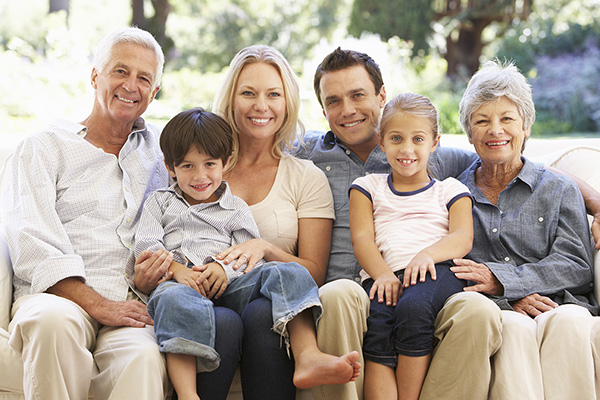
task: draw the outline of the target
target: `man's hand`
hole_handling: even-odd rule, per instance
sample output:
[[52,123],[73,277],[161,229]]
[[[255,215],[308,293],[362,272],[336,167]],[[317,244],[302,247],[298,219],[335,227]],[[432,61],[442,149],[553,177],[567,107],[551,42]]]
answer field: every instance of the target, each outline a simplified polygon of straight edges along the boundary
[[600,251],[600,211],[596,213],[595,213],[593,217],[593,221],[591,227],[591,231],[596,244],[595,243],[595,248]]
[[471,260],[463,259],[455,259],[454,261],[455,266],[449,269],[456,274],[455,275],[458,279],[474,281],[476,285],[465,287],[464,291],[472,291],[479,292],[491,295],[502,295],[504,292],[504,287],[491,271],[485,264],[477,263]]
[[549,298],[535,293],[530,295],[529,295],[522,299],[510,302],[510,303],[514,310],[520,313],[528,316],[535,317],[547,311],[551,311],[553,309],[558,307],[558,304]]
[[172,278],[172,273],[168,270],[173,260],[173,255],[169,252],[165,250],[158,250],[153,253],[149,250],[144,250],[138,257],[135,262],[134,271],[134,283],[137,289],[142,291],[144,293],[148,294],[153,290],[161,283]]
[[135,300],[130,300],[118,302],[104,299],[101,303],[96,305],[87,310],[92,317],[101,324],[108,326],[120,326],[143,327],[147,325],[153,325],[153,322],[144,304]]
[[77,304],[99,323],[108,326],[124,326],[141,327],[154,324],[147,311],[146,306],[142,303],[135,300],[119,301],[114,301],[106,299],[84,283],[80,278],[72,277],[61,280],[47,290],[47,292],[70,300]]

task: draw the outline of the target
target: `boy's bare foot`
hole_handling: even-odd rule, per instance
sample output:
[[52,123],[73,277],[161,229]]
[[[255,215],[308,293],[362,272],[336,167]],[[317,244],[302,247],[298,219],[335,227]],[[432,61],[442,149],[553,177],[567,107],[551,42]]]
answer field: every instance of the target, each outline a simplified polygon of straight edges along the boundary
[[359,356],[358,352],[354,351],[343,356],[339,357],[319,352],[315,352],[310,354],[303,353],[300,359],[296,358],[293,380],[294,385],[298,388],[309,388],[320,385],[333,384],[342,384],[356,380],[360,374],[361,368],[361,364],[357,362]]

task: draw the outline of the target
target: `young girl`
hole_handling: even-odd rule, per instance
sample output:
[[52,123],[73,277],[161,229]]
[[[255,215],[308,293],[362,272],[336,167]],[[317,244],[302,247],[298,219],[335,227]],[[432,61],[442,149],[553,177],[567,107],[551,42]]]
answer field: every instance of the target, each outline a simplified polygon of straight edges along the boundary
[[439,139],[436,109],[426,97],[408,93],[396,97],[385,106],[379,127],[379,143],[392,169],[392,174],[373,174],[356,179],[350,189],[350,226],[354,252],[362,268],[363,285],[371,300],[370,314],[363,347],[365,362],[365,399],[418,399],[428,367],[433,347],[434,323],[437,314],[449,296],[462,290],[464,282],[457,279],[449,269],[452,264],[449,260],[465,256],[472,247],[473,230],[470,192],[464,185],[452,178],[436,182],[427,172],[428,156],[436,149]]

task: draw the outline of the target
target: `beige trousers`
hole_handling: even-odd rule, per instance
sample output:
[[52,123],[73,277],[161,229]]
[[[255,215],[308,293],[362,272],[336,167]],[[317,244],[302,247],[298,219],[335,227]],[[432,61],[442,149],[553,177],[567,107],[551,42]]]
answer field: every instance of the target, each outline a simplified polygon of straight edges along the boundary
[[503,344],[494,357],[494,375],[490,392],[490,399],[503,399],[516,398],[557,400],[568,399],[598,399],[598,378],[595,366],[600,366],[600,318],[592,316],[585,308],[574,305],[562,305],[552,311],[546,312],[533,319],[513,311],[503,311]]
[[[501,342],[501,314],[497,305],[481,294],[463,292],[450,297],[437,317],[435,335],[439,342],[434,350],[434,356],[422,392],[421,399],[486,399],[488,391],[491,373],[490,357],[496,352]],[[361,286],[350,280],[337,280],[322,286],[319,292],[324,311],[318,327],[317,337],[320,350],[332,354],[341,355],[356,349],[361,354],[363,336],[367,328],[366,324],[369,308],[369,298]],[[330,385],[313,388],[313,394],[316,399],[326,400],[363,400],[363,374],[354,382],[342,385]],[[364,365],[362,354],[359,361]]]
[[[359,352],[360,356],[358,361],[364,366],[362,351],[363,336],[367,329],[366,321],[369,313],[370,301],[364,289],[354,281],[346,279],[340,279],[325,284],[319,290],[319,296],[323,306],[323,313],[318,325],[317,336],[318,345],[321,351],[340,356],[355,350]],[[313,396],[317,399],[342,400],[363,400],[363,374],[361,374],[356,381],[340,385],[328,385],[318,386],[312,389]]]
[[495,303],[483,295],[472,292],[461,292],[450,297],[438,315],[435,322],[435,337],[438,342],[434,349],[431,363],[421,393],[420,400],[461,399],[485,400],[488,394],[492,370],[490,358],[498,349],[502,341],[501,332],[502,326],[500,310]]
[[64,399],[79,400],[87,399],[91,387],[95,400],[115,399],[165,399],[168,386],[168,382],[164,358],[158,350],[152,326],[142,328],[120,327],[102,327],[77,305],[69,300],[49,294],[37,294],[19,298],[13,305],[11,322],[9,326],[9,345],[23,358],[23,377],[24,394],[27,399]]

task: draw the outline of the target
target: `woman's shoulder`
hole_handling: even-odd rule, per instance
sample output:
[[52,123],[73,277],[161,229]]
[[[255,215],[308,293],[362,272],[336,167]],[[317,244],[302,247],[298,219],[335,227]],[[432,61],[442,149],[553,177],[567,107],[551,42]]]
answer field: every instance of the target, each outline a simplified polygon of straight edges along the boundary
[[310,177],[321,176],[326,179],[326,177],[322,170],[315,166],[311,160],[301,159],[296,157],[292,155],[284,155],[281,159],[280,167],[284,167],[283,168],[288,176],[305,176]]

